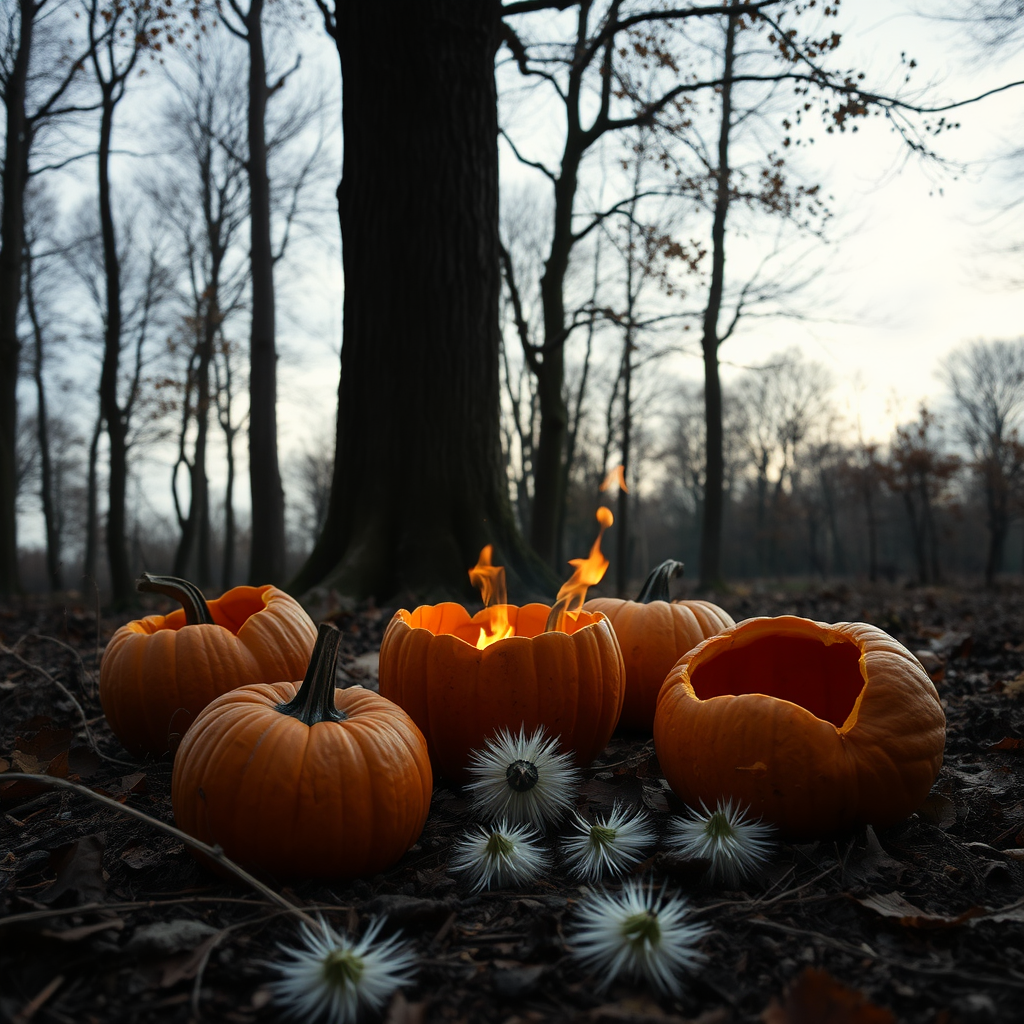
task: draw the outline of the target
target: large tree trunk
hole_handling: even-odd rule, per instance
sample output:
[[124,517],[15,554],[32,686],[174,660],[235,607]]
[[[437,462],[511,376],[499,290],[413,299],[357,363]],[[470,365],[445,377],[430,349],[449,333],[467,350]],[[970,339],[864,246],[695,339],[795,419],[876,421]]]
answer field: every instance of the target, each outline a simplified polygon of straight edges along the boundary
[[252,323],[251,327],[249,448],[252,509],[252,531],[249,579],[252,584],[282,583],[285,571],[285,540],[284,495],[277,452],[275,303],[270,221],[270,198],[265,131],[266,106],[268,95],[262,28],[263,0],[252,0],[246,23],[250,57],[248,131],[251,216]]
[[699,587],[705,590],[719,587],[721,583],[721,549],[724,506],[724,444],[722,394],[719,370],[718,351],[720,342],[718,330],[724,292],[725,250],[725,234],[730,195],[729,147],[731,126],[731,99],[736,19],[730,16],[727,29],[721,107],[716,195],[712,233],[712,269],[708,299],[703,322],[702,346],[705,376],[704,381],[706,444],[706,468],[705,499],[702,519],[699,576]]
[[127,546],[126,523],[127,459],[127,418],[119,403],[118,394],[122,322],[120,271],[110,193],[109,162],[115,101],[112,86],[103,86],[98,157],[99,185],[99,212],[103,251],[106,294],[106,323],[100,387],[100,400],[109,440],[108,510],[105,535],[114,607],[125,607],[134,597]]
[[0,596],[10,596],[18,591],[16,512],[16,484],[17,388],[20,348],[17,332],[17,318],[21,295],[21,262],[24,239],[24,194],[27,180],[30,126],[26,114],[26,89],[36,5],[30,0],[20,0],[20,36],[5,89],[6,129],[2,180],[2,217],[0,221]]
[[[321,583],[353,596],[431,598],[473,594],[467,574],[485,543],[495,544],[495,560],[506,565],[511,599],[522,598],[554,583],[529,552],[514,526],[500,446],[498,303],[499,294],[498,167],[494,64],[501,9],[496,1],[421,0],[414,3],[340,5],[337,39],[343,74],[345,165],[338,193],[344,257],[345,309],[335,469],[326,525],[314,550],[292,585],[299,592]],[[403,126],[395,146],[381,145],[381,125]]]

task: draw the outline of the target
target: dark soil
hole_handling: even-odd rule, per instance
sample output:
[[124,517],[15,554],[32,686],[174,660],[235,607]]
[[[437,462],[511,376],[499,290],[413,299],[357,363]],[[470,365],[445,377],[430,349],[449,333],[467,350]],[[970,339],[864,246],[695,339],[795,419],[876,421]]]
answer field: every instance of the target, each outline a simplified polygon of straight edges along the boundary
[[[336,928],[359,931],[379,913],[413,942],[421,957],[416,981],[393,999],[386,1018],[392,1022],[443,1021],[703,1022],[911,1022],[1015,1022],[1024,1021],[1024,594],[1019,587],[990,593],[968,587],[929,590],[840,588],[796,592],[734,592],[718,600],[738,620],[749,615],[795,613],[826,621],[873,621],[920,655],[936,680],[949,719],[945,763],[928,803],[906,822],[886,831],[863,830],[840,841],[781,846],[765,877],[739,891],[717,891],[703,881],[702,867],[657,853],[639,870],[687,897],[711,931],[701,946],[708,959],[679,1000],[663,999],[641,985],[614,983],[605,992],[570,959],[564,941],[581,888],[559,867],[527,890],[473,894],[446,870],[451,843],[471,822],[468,799],[456,788],[438,786],[423,836],[387,874],[349,883],[292,885],[280,889],[291,900],[324,913]],[[0,776],[0,1018],[22,1022],[273,1021],[280,1018],[266,987],[279,942],[296,945],[296,922],[256,893],[208,872],[173,836],[76,794],[5,781]],[[46,772],[76,781],[171,824],[169,762],[131,762],[107,728],[96,695],[98,652],[122,619],[97,621],[89,606],[72,601],[58,608],[38,601],[0,610],[0,771]],[[588,774],[578,802],[582,810],[607,810],[614,799],[645,803],[661,826],[682,807],[662,781],[651,740],[618,735]],[[368,682],[388,613],[374,610],[333,616],[345,635],[345,675]]]

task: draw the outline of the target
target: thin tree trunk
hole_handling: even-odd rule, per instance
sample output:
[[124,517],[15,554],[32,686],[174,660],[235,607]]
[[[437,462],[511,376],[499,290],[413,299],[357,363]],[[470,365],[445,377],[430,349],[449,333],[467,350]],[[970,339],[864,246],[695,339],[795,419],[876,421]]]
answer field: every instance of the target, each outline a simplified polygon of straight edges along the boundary
[[10,596],[20,591],[17,560],[17,523],[16,512],[17,468],[16,448],[17,428],[17,388],[21,346],[17,334],[17,318],[21,295],[21,264],[24,241],[24,196],[28,175],[28,158],[31,140],[26,110],[26,92],[36,8],[34,0],[19,0],[20,33],[17,47],[5,87],[6,126],[0,223],[0,596]]
[[90,442],[87,472],[85,547],[83,559],[83,576],[95,583],[96,579],[98,536],[98,464],[99,444],[103,431],[104,420],[101,406],[97,414]]
[[37,397],[37,435],[40,454],[40,493],[44,518],[48,585],[51,591],[63,590],[60,551],[60,534],[57,512],[53,496],[53,473],[44,374],[44,348],[43,331],[35,303],[32,255],[26,250],[25,257],[25,297],[34,338],[35,354],[33,373]]
[[123,607],[130,603],[134,595],[127,545],[126,521],[127,463],[127,417],[119,403],[118,394],[122,324],[120,267],[117,250],[110,190],[109,165],[115,101],[112,85],[104,83],[98,155],[99,211],[103,253],[106,296],[106,316],[104,350],[100,386],[100,398],[109,441],[108,511],[105,535],[114,606]]
[[703,321],[702,347],[704,366],[705,419],[707,453],[704,509],[701,533],[699,585],[704,591],[721,585],[721,552],[724,505],[724,439],[722,394],[718,359],[719,339],[718,328],[724,293],[726,224],[730,198],[729,146],[731,127],[731,99],[736,27],[736,18],[728,17],[721,95],[721,117],[718,144],[718,163],[714,215],[712,229],[712,267],[708,298]]
[[250,58],[248,128],[250,201],[252,316],[250,351],[250,399],[249,444],[252,526],[249,579],[255,585],[284,581],[286,552],[285,541],[284,496],[277,451],[275,302],[270,219],[270,198],[265,131],[266,107],[268,96],[262,25],[263,0],[251,0],[246,23]]

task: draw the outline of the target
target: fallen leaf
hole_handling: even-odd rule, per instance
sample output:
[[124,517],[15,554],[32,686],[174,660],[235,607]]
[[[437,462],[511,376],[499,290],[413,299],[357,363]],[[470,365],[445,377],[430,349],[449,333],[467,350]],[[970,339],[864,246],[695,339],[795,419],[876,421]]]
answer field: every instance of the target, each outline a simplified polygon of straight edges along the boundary
[[45,904],[53,904],[66,895],[74,893],[77,898],[71,904],[82,903],[102,902],[105,894],[105,883],[103,873],[104,840],[98,835],[89,835],[50,853],[57,871],[55,881],[35,898]]
[[[190,952],[170,957],[164,964],[159,985],[163,988],[168,988],[182,981],[193,979],[204,966],[212,950],[227,933],[226,929],[210,935]],[[190,922],[196,924],[200,922]]]
[[801,975],[787,986],[781,1002],[774,998],[761,1016],[762,1024],[896,1024],[896,1018],[889,1010],[871,1002],[863,992],[849,988],[826,971],[808,967]]
[[1003,739],[989,747],[988,750],[1014,750],[1021,749],[1024,744],[1024,740],[1014,737],[1004,737]]
[[406,999],[400,990],[395,992],[390,1003],[387,1014],[382,1024],[422,1024],[425,1018],[426,1003],[422,1002],[409,1003]]
[[897,892],[885,894],[873,894],[855,901],[886,918],[898,920],[903,926],[924,929],[938,929],[954,927],[964,924],[972,925],[981,920],[992,922],[1009,921],[1024,921],[1024,902],[1019,901],[1004,908],[992,908],[976,905],[956,915],[947,915],[925,911],[913,905]]

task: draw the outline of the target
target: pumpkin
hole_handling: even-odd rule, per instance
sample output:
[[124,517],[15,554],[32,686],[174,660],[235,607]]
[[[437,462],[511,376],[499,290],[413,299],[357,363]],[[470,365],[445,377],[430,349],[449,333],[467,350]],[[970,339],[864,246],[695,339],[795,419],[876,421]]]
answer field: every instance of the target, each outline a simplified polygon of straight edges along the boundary
[[625,669],[625,694],[620,726],[651,733],[659,692],[668,672],[680,657],[703,640],[733,625],[734,621],[726,611],[711,602],[700,600],[670,602],[668,584],[670,578],[682,570],[682,563],[668,559],[652,571],[635,601],[607,598],[593,598],[584,604],[585,610],[604,612],[610,619],[622,652]]
[[577,617],[565,616],[564,629],[544,631],[552,608],[546,604],[503,605],[514,634],[480,649],[474,645],[482,630],[490,632],[494,606],[471,616],[463,606],[451,602],[396,612],[385,633],[380,651],[379,692],[403,706],[424,733],[436,773],[456,781],[466,781],[470,753],[502,729],[531,732],[542,725],[550,736],[559,737],[562,750],[573,751],[576,764],[586,766],[605,747],[618,722],[623,696],[623,661],[610,623],[603,614],[580,611]]
[[242,684],[301,677],[317,636],[314,624],[298,602],[276,587],[237,587],[206,603],[201,592],[187,581],[144,574],[137,584],[139,591],[161,593],[175,598],[184,606],[166,615],[152,615],[119,627],[105,649],[101,665],[99,694],[103,710],[114,733],[132,756],[159,755],[173,751],[196,715],[215,697]]
[[682,657],[667,676],[660,694],[654,724],[655,747],[663,773],[677,795],[692,806],[714,806],[721,799],[735,799],[791,839],[828,837],[860,825],[889,826],[909,816],[925,799],[941,767],[945,738],[945,718],[935,686],[914,655],[879,628],[865,623],[826,624],[792,616],[750,618],[705,641]]
[[377,873],[393,865],[418,839],[426,820],[432,792],[432,775],[424,737],[406,713],[387,699],[360,687],[335,690],[335,674],[340,632],[325,623],[320,629],[304,681],[248,684],[216,698],[197,718],[182,741],[174,763],[171,796],[176,822],[185,832],[209,844],[219,844],[227,856],[262,875],[277,878],[350,878]]

